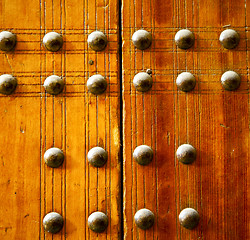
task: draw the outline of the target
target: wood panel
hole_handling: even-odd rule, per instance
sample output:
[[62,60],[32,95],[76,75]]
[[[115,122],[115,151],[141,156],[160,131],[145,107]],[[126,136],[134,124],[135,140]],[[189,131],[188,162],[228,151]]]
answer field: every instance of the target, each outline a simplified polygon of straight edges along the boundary
[[[123,169],[124,197],[123,201],[124,217],[124,239],[249,239],[249,192],[248,188],[249,176],[249,92],[248,66],[249,52],[248,30],[250,18],[249,13],[250,5],[248,1],[227,1],[215,0],[211,1],[175,0],[166,1],[162,0],[153,1],[141,0],[136,1],[124,0],[122,4],[123,78],[123,141],[124,165]],[[195,208],[199,213],[201,218],[198,227],[191,231],[180,226],[178,219],[179,212],[186,207]],[[133,84],[133,78],[135,74],[152,68],[153,76],[153,86],[151,90],[143,94],[135,91]],[[133,220],[135,212],[144,207],[150,209],[155,215],[155,225],[150,229],[145,231],[137,228]],[[184,143],[190,143],[196,148],[198,153],[196,161],[190,165],[184,165],[178,162],[175,155],[178,146]],[[241,39],[238,47],[233,50],[223,49],[218,40],[220,34],[227,26],[238,31]],[[234,70],[241,75],[242,82],[240,88],[233,92],[228,92],[223,89],[220,83],[220,77],[226,70]],[[195,44],[190,50],[181,50],[176,47],[174,41],[175,32],[183,28],[189,28],[195,35]],[[152,147],[154,151],[154,160],[147,166],[140,166],[133,159],[132,155],[135,147],[141,144],[146,144]],[[196,87],[192,92],[184,93],[177,90],[175,82],[177,75],[184,71],[188,71],[194,74],[196,78]],[[140,29],[144,29],[152,33],[153,39],[152,45],[149,49],[142,51],[135,48],[131,40],[134,32]]]
[[[8,53],[0,52],[1,61],[0,74],[11,73],[18,79],[18,86],[14,94],[10,96],[0,96],[1,127],[0,132],[1,183],[2,189],[0,197],[0,239],[119,239],[121,235],[120,222],[121,211],[120,190],[121,186],[119,153],[120,149],[119,106],[118,38],[118,8],[117,1],[59,0],[31,0],[27,2],[20,0],[9,1],[5,0],[0,2],[0,30],[9,30],[16,34],[18,42],[15,51]],[[44,231],[42,224],[43,217],[50,211],[56,211],[64,217],[64,227],[59,233],[53,235]],[[89,230],[87,224],[88,216],[95,211],[102,211],[108,215],[109,223],[108,229],[103,234],[97,234]],[[108,160],[106,166],[98,169],[88,165],[87,153],[93,146],[100,146],[108,150]],[[86,82],[90,76],[99,73],[106,77],[108,84],[107,92],[99,96],[95,96],[87,92]],[[43,155],[46,150],[54,146],[60,148],[65,154],[65,160],[62,166],[56,169],[49,168],[44,164]],[[50,31],[55,31],[62,34],[64,42],[63,49],[55,53],[47,52],[42,45],[43,36]],[[42,85],[45,79],[52,74],[62,76],[66,84],[63,93],[53,96],[46,93]],[[109,42],[105,51],[95,52],[87,46],[87,36],[94,30],[103,31],[107,36]],[[93,60],[93,64],[89,64],[89,60]]]

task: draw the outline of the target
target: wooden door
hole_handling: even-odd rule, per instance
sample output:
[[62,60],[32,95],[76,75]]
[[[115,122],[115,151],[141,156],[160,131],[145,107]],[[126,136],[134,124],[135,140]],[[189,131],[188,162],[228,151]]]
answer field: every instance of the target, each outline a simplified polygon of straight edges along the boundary
[[[17,87],[11,95],[0,94],[1,127],[0,132],[0,182],[1,186],[0,205],[0,239],[124,239],[128,240],[139,239],[218,239],[233,240],[249,238],[249,143],[249,48],[250,4],[244,0],[237,1],[215,0],[210,1],[180,0],[122,0],[39,0],[1,0],[0,5],[0,31],[8,31],[16,34],[17,44],[12,51],[0,51],[1,58],[0,75],[10,74],[17,79]],[[101,233],[94,232],[88,228],[88,216],[97,211],[103,212],[108,217],[108,228]],[[63,228],[55,235],[44,230],[43,219],[50,212],[58,212],[64,220]],[[200,217],[198,225],[192,231],[179,224],[179,213],[186,208],[196,209]],[[184,165],[175,157],[178,146],[189,143],[196,149],[197,155],[193,163]],[[225,49],[220,43],[219,38],[222,31],[229,28],[236,30],[240,37],[239,45],[233,49]],[[88,161],[88,151],[97,146],[102,147],[109,155],[104,167],[93,167]],[[232,92],[223,88],[220,80],[223,73],[230,70],[237,72],[241,79],[240,87]],[[64,162],[57,168],[52,168],[45,164],[44,153],[52,147],[58,147],[64,154]],[[176,46],[175,36],[180,29],[189,29],[195,36],[194,46],[184,50]],[[108,83],[104,93],[96,95],[88,91],[87,80],[96,73],[102,75]],[[139,165],[133,157],[134,149],[141,145],[148,145],[153,151],[153,161],[146,165]],[[94,31],[102,31],[107,37],[108,43],[103,51],[94,51],[87,43],[88,36]],[[45,35],[55,31],[63,37],[63,47],[55,52],[47,51],[42,43]],[[184,92],[177,88],[176,79],[181,72],[189,72],[194,75],[196,86],[189,92]],[[152,35],[152,44],[142,51],[133,45],[132,37],[135,32],[144,29]],[[136,213],[145,207],[155,216],[150,228],[143,230],[136,225],[134,218]],[[44,87],[44,82],[50,75],[56,75],[63,80],[64,86],[62,93],[51,95]],[[133,82],[135,75],[142,72],[152,78],[152,87],[143,92],[136,90]]]

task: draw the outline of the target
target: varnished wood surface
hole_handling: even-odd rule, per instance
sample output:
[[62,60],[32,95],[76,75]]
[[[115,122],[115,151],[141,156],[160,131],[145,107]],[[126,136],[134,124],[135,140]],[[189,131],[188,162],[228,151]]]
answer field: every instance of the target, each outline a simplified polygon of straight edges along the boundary
[[[224,240],[249,239],[249,88],[249,47],[250,3],[246,1],[228,1],[214,0],[210,1],[178,0],[152,0],[123,0],[122,4],[123,78],[123,107],[124,197],[123,207],[124,211],[124,239],[172,239],[219,239]],[[178,219],[179,212],[186,207],[195,208],[199,213],[201,218],[198,227],[193,230],[187,230],[180,226]],[[146,69],[152,69],[153,75],[153,89],[143,94],[135,91],[133,84],[133,78],[135,74]],[[239,32],[241,40],[238,47],[232,50],[223,49],[218,40],[221,32],[226,29],[225,24]],[[184,165],[178,162],[175,155],[178,146],[185,143],[190,143],[196,148],[198,153],[197,159],[192,165]],[[150,229],[145,231],[137,228],[133,219],[135,212],[144,207],[150,209],[155,215],[155,225]],[[132,155],[135,147],[145,143],[154,149],[154,158],[152,163],[147,166],[140,166],[133,160]],[[176,48],[174,41],[175,32],[183,28],[187,28],[195,34],[195,46],[187,51]],[[220,83],[220,77],[226,70],[234,70],[240,74],[242,80],[240,88],[236,91],[228,92],[223,89]],[[184,71],[188,71],[194,74],[197,81],[195,89],[189,93],[184,93],[177,90],[175,83],[177,75]],[[152,46],[144,52],[135,48],[131,40],[133,33],[140,29],[144,29],[152,33],[153,39]]]
[[[55,0],[30,1],[16,0],[11,1],[5,0],[0,2],[0,30],[10,30],[17,35],[17,45],[15,51],[8,53],[1,52],[0,74],[12,74],[18,79],[18,85],[14,94],[10,96],[0,96],[1,127],[0,132],[0,169],[1,173],[0,182],[1,186],[0,205],[0,239],[16,240],[33,239],[118,239],[120,235],[120,217],[121,213],[120,186],[120,166],[119,151],[120,147],[119,126],[119,89],[118,66],[118,8],[117,1]],[[51,211],[56,211],[63,216],[65,222],[64,227],[60,233],[54,235],[44,232],[42,222],[44,215]],[[108,215],[109,223],[108,230],[101,234],[94,233],[88,229],[87,222],[88,216],[95,211],[102,211]],[[86,81],[92,75],[97,73],[101,74],[106,77],[108,84],[107,92],[97,97],[87,92]],[[46,166],[43,159],[44,151],[53,146],[61,148],[65,154],[65,161],[59,169],[52,169]],[[87,47],[87,37],[93,30],[101,30],[107,35],[109,42],[105,51],[96,53]],[[62,76],[66,84],[64,91],[59,95],[54,97],[44,92],[43,84],[44,79],[53,74]],[[87,156],[87,151],[96,146],[104,147],[108,153],[108,160],[106,166],[98,169],[88,165]],[[63,49],[56,53],[52,53],[45,50],[41,43],[44,35],[51,31],[55,31],[62,34],[64,42]],[[93,60],[94,64],[90,65],[88,60]]]

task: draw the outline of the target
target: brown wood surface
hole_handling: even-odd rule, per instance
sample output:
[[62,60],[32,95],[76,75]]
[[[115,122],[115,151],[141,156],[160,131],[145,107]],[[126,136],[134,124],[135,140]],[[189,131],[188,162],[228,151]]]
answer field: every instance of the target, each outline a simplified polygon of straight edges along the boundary
[[[0,4],[0,31],[9,30],[16,34],[18,42],[15,51],[8,53],[1,52],[0,74],[12,74],[18,79],[18,85],[14,94],[10,96],[0,96],[0,114],[1,118],[0,139],[0,183],[1,187],[0,202],[0,239],[16,240],[33,239],[118,239],[120,235],[120,217],[121,213],[120,186],[120,164],[119,153],[120,145],[119,118],[120,114],[119,107],[118,42],[118,8],[117,1],[98,0],[94,1],[80,0],[31,0],[27,1],[19,0],[2,0]],[[64,227],[60,233],[54,235],[44,232],[42,222],[44,215],[51,211],[59,212],[65,220]],[[88,216],[95,211],[102,211],[108,215],[109,223],[107,231],[101,234],[94,233],[88,229],[87,222]],[[97,73],[101,74],[107,78],[108,86],[106,93],[97,97],[87,92],[86,84],[87,79],[92,75]],[[44,163],[43,156],[45,150],[53,146],[58,147],[64,151],[66,159],[61,167],[57,169],[48,168]],[[108,160],[105,167],[97,169],[89,165],[86,158],[88,150],[95,146],[104,147],[108,152]],[[109,42],[106,50],[97,53],[87,47],[87,35],[95,30],[101,30],[107,35]],[[52,96],[44,92],[43,84],[44,79],[53,74],[62,76],[66,84],[64,92],[57,96]],[[63,49],[56,53],[52,53],[45,50],[41,43],[44,35],[51,31],[55,31],[62,34],[64,41]],[[94,64],[90,65],[88,60],[93,60]]]
[[[123,128],[124,176],[123,180],[124,188],[123,208],[124,212],[124,238],[129,240],[138,239],[204,239],[209,240],[213,239],[228,240],[249,239],[249,123],[249,52],[250,2],[241,0],[237,1],[217,0],[196,1],[192,0],[122,0],[123,81]],[[187,230],[180,226],[178,219],[179,212],[186,207],[196,208],[201,217],[198,227],[193,230]],[[151,68],[153,72],[153,89],[143,94],[135,91],[133,84],[134,74]],[[220,34],[228,24],[232,28],[239,32],[241,40],[239,46],[232,50],[227,50],[222,47],[218,40]],[[145,231],[137,228],[133,220],[135,212],[144,207],[150,209],[155,215],[155,223],[153,228]],[[184,165],[178,162],[175,155],[178,146],[184,143],[190,143],[196,148],[198,153],[197,159],[192,165]],[[187,51],[176,48],[174,41],[175,32],[183,28],[189,28],[195,35],[195,46]],[[132,155],[135,147],[145,143],[154,149],[154,158],[152,163],[147,166],[140,166],[133,160]],[[240,74],[242,81],[240,88],[236,91],[230,92],[223,90],[220,81],[221,74],[228,70],[234,70]],[[195,75],[197,82],[195,89],[189,93],[184,93],[177,90],[175,83],[177,75],[184,71],[189,71]],[[152,33],[153,37],[152,45],[149,49],[142,51],[135,48],[131,40],[133,33],[140,29],[144,29]]]

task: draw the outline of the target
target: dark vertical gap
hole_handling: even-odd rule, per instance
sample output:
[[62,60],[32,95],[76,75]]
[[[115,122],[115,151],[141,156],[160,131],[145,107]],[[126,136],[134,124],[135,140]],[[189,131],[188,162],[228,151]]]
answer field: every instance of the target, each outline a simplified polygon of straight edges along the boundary
[[118,50],[118,55],[119,67],[118,71],[120,82],[120,92],[119,96],[120,104],[120,160],[121,166],[120,171],[121,171],[120,175],[121,179],[120,187],[121,207],[121,225],[120,223],[121,231],[121,240],[124,236],[124,225],[123,206],[123,158],[123,87],[122,78],[123,80],[122,71],[122,0],[118,0],[118,20],[119,30],[118,35],[119,39]]

